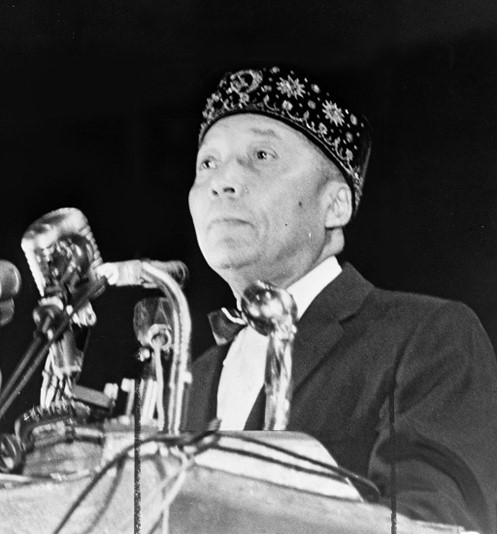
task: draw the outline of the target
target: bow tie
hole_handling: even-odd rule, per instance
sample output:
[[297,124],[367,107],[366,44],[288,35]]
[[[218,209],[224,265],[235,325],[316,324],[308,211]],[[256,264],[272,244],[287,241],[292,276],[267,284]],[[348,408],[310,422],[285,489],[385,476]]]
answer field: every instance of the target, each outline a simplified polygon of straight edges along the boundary
[[209,313],[208,317],[213,335],[217,345],[222,345],[228,343],[234,339],[238,332],[248,325],[246,320],[240,311],[236,308],[222,308],[220,309]]

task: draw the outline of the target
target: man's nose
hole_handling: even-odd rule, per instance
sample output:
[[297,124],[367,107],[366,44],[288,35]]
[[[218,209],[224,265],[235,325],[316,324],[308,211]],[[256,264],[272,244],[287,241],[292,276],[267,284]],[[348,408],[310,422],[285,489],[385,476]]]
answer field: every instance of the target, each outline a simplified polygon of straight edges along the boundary
[[216,197],[223,196],[236,198],[241,195],[244,187],[244,166],[242,161],[236,158],[234,158],[225,162],[222,166],[218,168],[216,173],[212,177],[210,185],[210,192],[211,196]]

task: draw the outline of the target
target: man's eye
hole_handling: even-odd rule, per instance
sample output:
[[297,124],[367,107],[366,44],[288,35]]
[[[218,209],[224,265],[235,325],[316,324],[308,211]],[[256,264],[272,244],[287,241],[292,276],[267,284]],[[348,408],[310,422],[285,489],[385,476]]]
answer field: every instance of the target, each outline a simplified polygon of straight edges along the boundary
[[199,169],[203,170],[206,169],[210,169],[215,168],[215,162],[213,158],[203,158],[199,163]]
[[256,158],[261,161],[273,159],[275,157],[273,153],[266,150],[257,150],[255,154]]

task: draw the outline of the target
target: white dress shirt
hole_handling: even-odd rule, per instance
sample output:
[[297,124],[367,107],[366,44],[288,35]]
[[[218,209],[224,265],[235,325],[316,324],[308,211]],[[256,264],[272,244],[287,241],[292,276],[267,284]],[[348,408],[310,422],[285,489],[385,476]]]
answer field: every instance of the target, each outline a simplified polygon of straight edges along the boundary
[[[224,361],[218,389],[217,402],[217,416],[221,421],[221,430],[243,430],[247,419],[264,382],[268,338],[258,333],[252,328],[248,326],[241,330],[231,345]],[[335,256],[325,260],[299,280],[289,287],[288,291],[293,297],[296,303],[299,319],[311,303],[324,288],[341,273],[341,268]]]

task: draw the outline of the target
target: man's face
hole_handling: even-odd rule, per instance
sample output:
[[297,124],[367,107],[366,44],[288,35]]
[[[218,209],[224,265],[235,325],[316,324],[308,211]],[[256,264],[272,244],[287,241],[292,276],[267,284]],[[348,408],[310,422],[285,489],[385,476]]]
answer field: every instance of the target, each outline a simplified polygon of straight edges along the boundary
[[310,270],[327,256],[326,220],[331,201],[329,187],[330,181],[324,172],[326,157],[300,133],[281,122],[267,117],[251,114],[241,114],[224,118],[213,125],[207,133],[198,152],[196,170],[196,178],[189,195],[189,204],[200,248],[209,265],[229,283],[234,290],[240,292],[250,282],[260,279],[286,287]]

